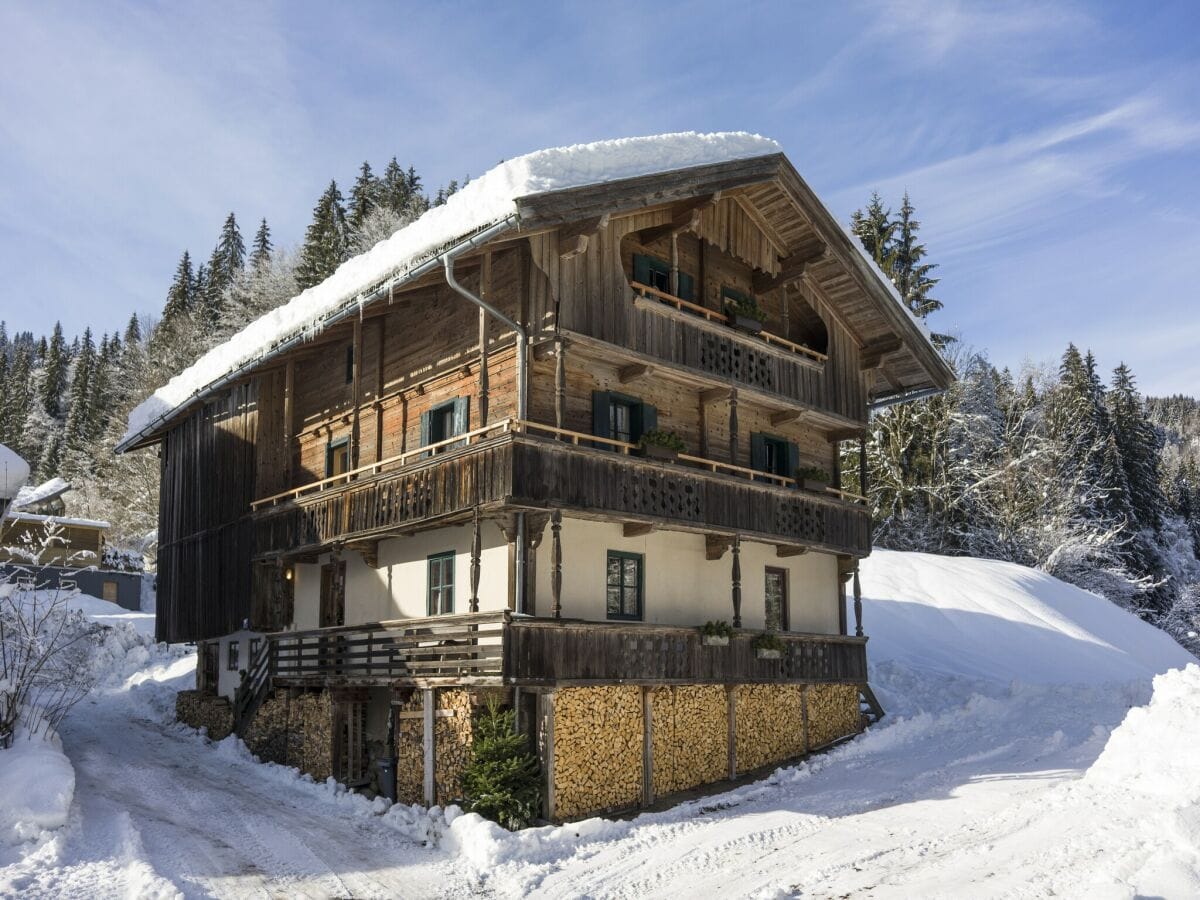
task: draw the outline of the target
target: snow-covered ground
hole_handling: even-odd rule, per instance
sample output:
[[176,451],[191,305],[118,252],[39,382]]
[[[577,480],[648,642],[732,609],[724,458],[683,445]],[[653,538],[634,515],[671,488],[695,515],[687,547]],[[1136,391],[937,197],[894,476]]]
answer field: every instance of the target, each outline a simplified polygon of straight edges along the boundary
[[71,713],[61,732],[76,772],[75,800],[66,826],[36,842],[0,851],[0,896],[600,896],[971,896],[1176,897],[1200,895],[1200,666],[1165,636],[1101,599],[1019,566],[878,551],[864,566],[865,624],[871,639],[872,681],[889,715],[864,736],[761,782],[629,821],[596,820],[510,835],[472,815],[392,809],[304,780],[288,769],[254,764],[236,739],[214,744],[170,721],[173,692],[191,683],[194,658],[159,647]]

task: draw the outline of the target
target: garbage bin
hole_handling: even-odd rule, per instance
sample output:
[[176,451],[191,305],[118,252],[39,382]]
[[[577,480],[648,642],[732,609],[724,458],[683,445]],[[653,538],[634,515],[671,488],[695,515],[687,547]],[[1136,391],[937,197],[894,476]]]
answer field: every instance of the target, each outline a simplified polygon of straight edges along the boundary
[[385,757],[376,760],[378,787],[379,793],[395,803],[397,795],[396,784],[396,765],[397,761],[395,757]]

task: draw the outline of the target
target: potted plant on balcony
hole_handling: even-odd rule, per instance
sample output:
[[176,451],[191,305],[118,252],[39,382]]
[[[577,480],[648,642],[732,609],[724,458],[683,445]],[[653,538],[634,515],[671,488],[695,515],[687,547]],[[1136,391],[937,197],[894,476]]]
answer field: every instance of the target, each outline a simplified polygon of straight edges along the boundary
[[671,461],[675,461],[678,455],[686,450],[686,446],[681,438],[673,431],[657,429],[643,433],[639,441],[638,454],[643,457]]
[[722,620],[714,621],[710,620],[699,628],[702,635],[702,645],[707,646],[728,646],[734,630],[728,623]]
[[774,633],[769,632],[758,635],[753,641],[751,645],[755,652],[756,659],[781,659],[785,646],[781,639]]
[[729,324],[733,327],[750,334],[757,335],[763,331],[766,314],[752,297],[730,292],[725,295],[726,308],[729,319]]
[[797,485],[804,490],[818,492],[824,492],[830,480],[829,475],[820,468],[810,466],[798,469],[795,474]]

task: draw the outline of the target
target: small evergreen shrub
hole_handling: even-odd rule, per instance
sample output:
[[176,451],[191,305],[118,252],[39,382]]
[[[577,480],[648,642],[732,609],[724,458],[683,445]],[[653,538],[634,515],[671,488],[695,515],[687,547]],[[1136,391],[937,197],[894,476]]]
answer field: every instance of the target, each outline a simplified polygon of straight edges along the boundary
[[767,632],[759,635],[753,640],[751,645],[754,650],[775,651],[783,651],[785,648],[785,644],[776,634]]
[[731,638],[734,633],[734,629],[725,620],[712,621],[710,620],[700,627],[701,633],[707,637],[716,637]]
[[639,442],[641,446],[660,446],[671,450],[677,453],[683,453],[686,449],[686,445],[676,432],[662,429],[655,429],[646,432],[642,435]]
[[796,481],[803,481],[807,480],[828,483],[831,477],[819,467],[801,467],[796,471],[795,475]]
[[724,298],[727,310],[736,315],[761,322],[766,320],[766,314],[754,298],[739,293],[727,292]]
[[486,710],[475,722],[475,734],[472,758],[461,776],[468,809],[513,831],[528,826],[538,816],[541,806],[541,786],[538,760],[531,750],[525,737],[515,731],[515,712],[504,708],[493,698],[488,701]]

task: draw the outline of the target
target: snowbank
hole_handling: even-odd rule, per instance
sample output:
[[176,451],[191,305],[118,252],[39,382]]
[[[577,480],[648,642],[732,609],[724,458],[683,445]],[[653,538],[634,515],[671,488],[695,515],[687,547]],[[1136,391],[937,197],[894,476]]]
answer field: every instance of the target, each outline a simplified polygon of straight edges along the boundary
[[1104,599],[1031,568],[992,560],[875,550],[861,565],[864,600],[863,628],[870,637],[868,656],[874,666],[891,661],[915,670],[963,678],[1048,684],[1098,684],[1148,679],[1167,670],[1196,660],[1166,634]]
[[0,751],[0,844],[13,845],[39,838],[44,832],[59,828],[66,824],[75,788],[75,773],[58,736],[52,732],[43,734],[47,726],[42,723],[38,733],[34,736],[26,725],[19,725],[11,748]]
[[364,291],[389,278],[404,273],[431,252],[516,213],[516,200],[520,197],[661,172],[778,153],[782,148],[772,140],[746,133],[699,134],[692,132],[604,141],[538,151],[501,163],[372,249],[345,262],[330,277],[258,319],[173,378],[130,413],[123,444],[216,381],[251,360],[257,359],[287,337],[316,333],[324,317],[356,299]]

